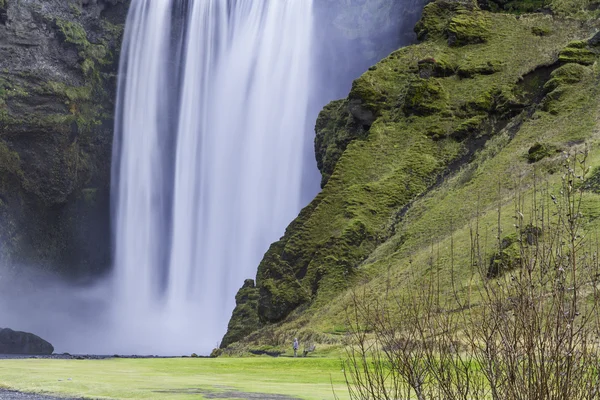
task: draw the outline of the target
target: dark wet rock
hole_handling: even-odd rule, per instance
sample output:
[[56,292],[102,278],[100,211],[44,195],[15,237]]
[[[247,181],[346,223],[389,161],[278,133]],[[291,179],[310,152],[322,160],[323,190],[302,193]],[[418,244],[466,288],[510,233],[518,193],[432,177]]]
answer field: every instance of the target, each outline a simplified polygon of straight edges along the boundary
[[0,263],[42,265],[72,275],[83,275],[100,266],[109,266],[109,211],[110,159],[112,145],[113,115],[119,52],[128,0],[86,0],[74,1],[52,0],[1,0],[0,5]]
[[15,331],[7,328],[5,329],[0,329],[0,354],[7,354],[38,355],[52,355],[54,348],[50,343],[34,334],[25,332]]
[[597,47],[600,46],[600,32],[598,32],[588,41],[589,45],[593,47]]

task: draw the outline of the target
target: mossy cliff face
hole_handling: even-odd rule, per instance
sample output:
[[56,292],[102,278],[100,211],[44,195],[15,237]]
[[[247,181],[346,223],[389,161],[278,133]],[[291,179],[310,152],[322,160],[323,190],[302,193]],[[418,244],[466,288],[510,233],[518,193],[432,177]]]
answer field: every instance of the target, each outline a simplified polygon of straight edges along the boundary
[[[575,126],[582,121],[580,116],[565,115],[566,110],[583,107],[579,100],[573,100],[573,85],[582,84],[596,74],[600,49],[588,40],[599,28],[598,21],[584,13],[576,18],[541,13],[525,15],[484,10],[474,1],[437,0],[427,6],[415,30],[422,43],[398,50],[374,66],[354,83],[348,98],[328,104],[317,120],[315,145],[319,167],[323,174],[323,190],[288,228],[283,238],[269,249],[259,267],[254,292],[258,296],[256,317],[249,323],[262,329],[244,339],[246,344],[285,345],[289,335],[299,332],[312,340],[318,337],[325,342],[332,339],[325,334],[342,316],[345,293],[359,282],[389,281],[390,268],[396,276],[435,237],[450,233],[456,221],[469,222],[466,218],[474,212],[474,196],[481,196],[482,204],[492,204],[491,187],[482,180],[476,190],[469,187],[480,174],[490,180],[504,177],[510,181],[510,165],[535,168],[555,158],[560,146],[537,132],[551,129],[560,122]],[[497,156],[498,149],[513,144],[526,148]],[[535,148],[529,160],[527,150],[538,144],[545,150],[543,158]],[[484,162],[498,162],[494,169],[484,169]],[[230,327],[238,323],[235,312]],[[400,276],[394,285],[405,285]],[[450,181],[456,186],[446,191]]]
[[108,265],[110,236],[108,231],[110,159],[117,64],[127,5],[125,0],[64,1],[60,0],[4,0],[0,5],[0,153],[0,262],[13,264],[24,263],[47,266],[73,274]]

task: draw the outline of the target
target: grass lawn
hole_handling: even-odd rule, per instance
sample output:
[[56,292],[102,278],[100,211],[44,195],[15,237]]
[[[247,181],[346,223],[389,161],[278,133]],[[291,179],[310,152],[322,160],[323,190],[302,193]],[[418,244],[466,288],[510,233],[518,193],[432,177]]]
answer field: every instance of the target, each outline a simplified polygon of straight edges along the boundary
[[[344,400],[347,396],[340,360],[331,358],[258,358],[230,358],[208,359],[195,358],[173,359],[118,359],[96,360],[52,360],[38,359],[16,360],[0,360],[0,387],[29,392],[88,398],[139,399],[198,399],[202,398],[223,399],[262,399],[285,400],[292,398],[319,400],[324,399],[333,399],[331,380],[339,397]],[[290,397],[268,396],[251,397],[249,393],[277,394]]]

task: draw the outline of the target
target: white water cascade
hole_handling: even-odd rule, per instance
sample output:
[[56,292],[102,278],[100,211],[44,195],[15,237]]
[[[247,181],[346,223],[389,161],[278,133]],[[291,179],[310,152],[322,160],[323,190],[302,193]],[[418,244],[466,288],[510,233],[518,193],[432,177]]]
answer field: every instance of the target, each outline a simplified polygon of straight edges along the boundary
[[269,244],[276,241],[299,211],[302,167],[302,149],[307,129],[307,111],[311,81],[312,0],[133,0],[129,13],[122,52],[113,159],[113,195],[115,316],[120,345],[111,351],[129,353],[174,355],[195,352],[207,353],[219,343],[234,305],[234,297],[244,278],[252,277]]

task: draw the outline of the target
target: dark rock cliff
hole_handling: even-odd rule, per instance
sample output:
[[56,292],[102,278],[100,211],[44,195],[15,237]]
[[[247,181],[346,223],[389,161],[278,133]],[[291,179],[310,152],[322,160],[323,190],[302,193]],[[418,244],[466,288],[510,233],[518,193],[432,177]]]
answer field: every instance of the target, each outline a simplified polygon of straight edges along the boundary
[[0,0],[0,262],[14,264],[27,263],[54,269],[71,276],[85,275],[98,272],[109,264],[110,254],[109,209],[110,156],[112,143],[113,115],[119,51],[128,0]]

